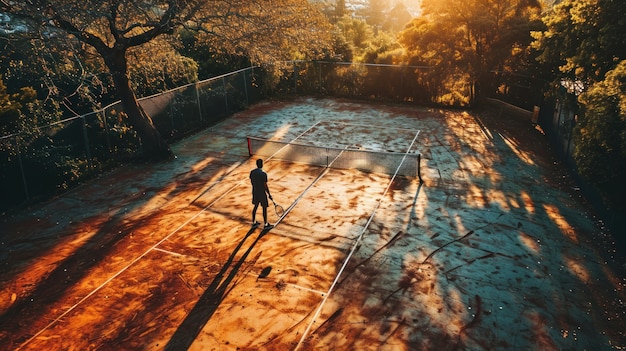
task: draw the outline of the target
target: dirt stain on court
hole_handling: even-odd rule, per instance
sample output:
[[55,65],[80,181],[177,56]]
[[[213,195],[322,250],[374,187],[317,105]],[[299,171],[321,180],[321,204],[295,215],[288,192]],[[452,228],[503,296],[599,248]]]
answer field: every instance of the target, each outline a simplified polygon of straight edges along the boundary
[[[526,120],[484,111],[462,112],[327,99],[300,99],[288,102],[263,102],[173,146],[177,159],[159,164],[124,166],[48,202],[1,220],[0,348],[30,350],[185,350],[294,350],[389,350],[618,349],[625,346],[624,262],[593,241],[603,232],[551,153],[545,136]],[[274,199],[288,211],[281,219],[269,208],[275,228],[267,232],[249,227],[252,208],[248,175],[256,160],[247,154],[246,135],[281,141],[375,151],[421,153],[423,183],[417,178],[317,166],[268,158],[265,165]]]

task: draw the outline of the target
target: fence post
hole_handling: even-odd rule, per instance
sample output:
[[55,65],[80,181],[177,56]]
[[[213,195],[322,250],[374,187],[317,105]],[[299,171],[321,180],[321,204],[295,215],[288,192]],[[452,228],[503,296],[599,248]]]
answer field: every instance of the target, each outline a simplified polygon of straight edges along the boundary
[[92,160],[89,143],[88,135],[87,133],[86,120],[84,115],[81,116],[83,130],[83,134],[85,145],[85,150],[88,163],[88,172],[90,173],[93,167]]
[[174,106],[176,102],[176,95],[175,93],[168,105],[169,112],[168,112],[170,119],[171,126],[170,137],[175,135],[175,121],[174,110]]
[[17,152],[20,169],[21,174],[25,192],[26,196],[26,201],[29,201],[30,199],[27,182],[22,159],[20,146],[19,135],[15,135],[16,141],[16,150]]
[[225,102],[226,110],[227,115],[229,112],[228,98],[227,93],[227,89],[226,84],[225,77],[222,77],[223,86]]
[[108,124],[105,109],[103,109],[96,113],[102,118],[105,134],[105,138],[109,154],[112,153],[110,138]]
[[318,76],[318,92],[322,93],[323,91],[322,72],[322,63],[318,62],[314,62],[314,64],[317,68]]
[[246,77],[247,69],[242,72],[243,80],[243,84],[246,101],[246,106],[249,106],[249,100],[248,95],[247,82]]
[[194,84],[196,95],[196,99],[199,113],[200,119],[201,125],[203,121],[203,117],[201,103],[199,90],[198,83],[196,83]]
[[404,86],[405,74],[406,70],[405,66],[403,66],[401,67],[400,78],[400,88],[398,92],[403,95],[402,98],[403,101],[404,99],[406,94],[404,94]]
[[293,68],[294,86],[294,93],[297,93],[297,89],[298,73],[297,62],[295,61],[293,61]]

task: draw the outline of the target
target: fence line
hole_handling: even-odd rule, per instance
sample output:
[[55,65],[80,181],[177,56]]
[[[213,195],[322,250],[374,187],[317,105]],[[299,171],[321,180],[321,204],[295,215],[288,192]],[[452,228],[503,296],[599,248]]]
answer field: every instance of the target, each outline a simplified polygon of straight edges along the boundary
[[[441,86],[431,67],[421,66],[316,61],[290,61],[280,63],[276,66],[250,67],[182,86],[171,90],[138,99],[139,103],[149,116],[163,137],[170,143],[209,126],[231,114],[239,111],[271,94],[316,95],[428,105],[441,103],[444,95],[449,94]],[[141,152],[141,142],[135,131],[128,125],[120,102],[116,101],[98,110],[79,116],[70,117],[50,124],[36,127],[27,133],[16,133],[0,137],[0,213],[23,203],[35,200],[69,188],[88,177],[109,167],[129,159]],[[269,75],[273,71],[280,71],[279,75]]]
[[[116,101],[98,110],[35,127],[27,133],[14,133],[0,137],[0,213],[19,205],[69,188],[82,180],[115,164],[133,157],[141,150],[139,138],[126,121],[120,101]],[[171,90],[138,99],[141,106],[151,117],[156,127],[169,143],[204,128],[233,113],[244,109],[262,98],[262,85],[254,83],[260,80],[257,75],[261,73],[257,65],[179,87]]]

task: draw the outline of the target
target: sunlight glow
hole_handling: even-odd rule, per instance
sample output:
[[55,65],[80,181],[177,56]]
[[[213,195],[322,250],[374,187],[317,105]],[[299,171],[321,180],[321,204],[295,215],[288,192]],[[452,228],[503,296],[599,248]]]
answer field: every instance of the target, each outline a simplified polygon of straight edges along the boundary
[[590,275],[589,271],[579,262],[569,257],[564,257],[563,259],[565,262],[569,271],[575,276],[579,278],[582,282],[586,283],[589,281]]
[[95,234],[100,223],[84,223],[81,227],[72,232],[66,232],[63,239],[59,238],[58,244],[53,246],[44,254],[38,256],[36,263],[32,262],[23,265],[25,271],[15,272],[15,281],[19,281],[24,288],[15,291],[16,284],[7,284],[0,288],[0,296],[8,296],[9,298],[0,300],[0,313],[4,313],[20,298],[32,294],[32,290],[37,289],[37,283],[44,280],[54,271],[60,269],[63,262],[73,255],[77,247],[85,244]]
[[534,129],[536,130],[543,135],[546,135],[545,131],[543,129],[540,125],[536,124]]
[[534,310],[527,310],[525,313],[527,324],[528,322],[531,333],[528,337],[533,339],[537,349],[556,349],[556,348],[549,334],[547,324],[546,317],[539,312]]
[[470,230],[466,228],[464,224],[464,221],[461,215],[460,214],[456,214],[455,216],[454,214],[454,222],[456,223],[455,227],[456,227],[458,233],[465,233],[469,231]]
[[283,140],[291,128],[291,124],[286,124],[281,126],[280,127],[274,134],[273,133],[272,139],[277,140]]
[[524,207],[528,213],[534,214],[535,212],[535,205],[533,201],[531,196],[526,191],[522,191],[520,194],[520,198],[522,199],[524,203]]
[[475,184],[470,184],[470,185],[467,191],[466,201],[468,205],[473,206],[479,207],[483,208],[488,207],[488,202],[486,196],[483,192],[481,188]]
[[[467,308],[464,302],[464,297],[457,289],[452,289],[447,292],[449,294],[446,297],[447,304],[450,308],[449,315],[450,320],[448,324],[449,331],[453,333],[459,333],[461,329],[465,324],[464,319],[466,320]],[[446,321],[441,321],[444,323]]]
[[555,225],[561,230],[562,234],[568,238],[573,242],[578,243],[578,238],[575,230],[560,213],[559,209],[555,205],[549,204],[544,204],[543,206],[547,214]]
[[531,250],[536,255],[540,254],[540,246],[536,239],[529,235],[523,232],[520,232],[519,239],[522,244],[527,248]]
[[510,206],[517,209],[521,207],[520,203],[518,202],[517,198],[510,197],[508,201],[509,201]]
[[499,190],[491,189],[493,190],[488,191],[487,194],[487,198],[489,198],[492,204],[495,204],[501,208],[501,209],[510,210],[510,208],[507,196],[505,193]]
[[199,161],[192,166],[191,169],[192,172],[190,173],[195,173],[202,170],[202,169],[207,168],[205,167],[216,159],[212,157],[207,157],[200,161]]
[[527,164],[531,165],[535,164],[531,157],[531,154],[528,153],[519,149],[517,142],[502,134],[503,133],[498,133],[498,134],[507,145],[521,160]]

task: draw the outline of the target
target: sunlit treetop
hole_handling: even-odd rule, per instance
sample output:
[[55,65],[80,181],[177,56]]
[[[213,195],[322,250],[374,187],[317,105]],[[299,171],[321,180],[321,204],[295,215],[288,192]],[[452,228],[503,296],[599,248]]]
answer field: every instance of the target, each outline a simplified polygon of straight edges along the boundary
[[130,0],[44,1],[14,2],[3,0],[0,4],[0,9],[16,18],[29,19],[33,25],[54,30],[59,29],[97,48],[122,46],[127,48],[142,45],[160,35],[173,34],[176,29],[183,28],[197,30],[203,34],[205,39],[226,50],[260,59],[268,55],[277,57],[294,48],[303,52],[314,51],[328,43],[328,24],[321,12],[306,1],[288,0],[273,1],[267,0],[238,1],[234,0],[217,1],[201,0],[164,0],[148,1]]
[[623,33],[626,29],[626,8],[622,1],[606,0],[564,0],[545,13],[543,20],[547,26],[547,30],[532,32],[535,39],[533,46],[541,52],[540,60],[545,64],[557,67],[563,78],[580,81],[589,84],[596,81],[602,80],[606,72],[614,68],[621,60],[626,59],[626,37]]

